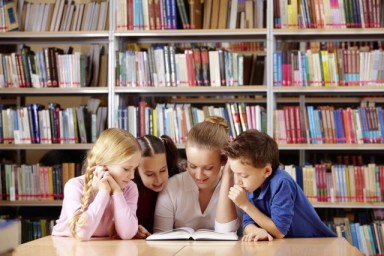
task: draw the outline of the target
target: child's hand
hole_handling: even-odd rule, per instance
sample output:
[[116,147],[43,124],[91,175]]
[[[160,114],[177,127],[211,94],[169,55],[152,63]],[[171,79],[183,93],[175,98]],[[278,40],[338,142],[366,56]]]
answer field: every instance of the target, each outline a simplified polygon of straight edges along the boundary
[[107,171],[108,173],[107,172],[108,180],[109,184],[112,190],[113,195],[114,194],[119,193],[123,192],[122,191],[119,185],[116,181],[112,176],[112,175],[109,174],[109,171]]
[[273,238],[266,230],[259,228],[258,229],[251,233],[243,236],[242,241],[247,242],[265,241],[267,240],[272,242]]
[[149,233],[149,231],[141,225],[140,226],[139,224],[137,233],[135,237],[141,239],[143,239],[151,235],[151,233]]
[[101,166],[96,166],[94,172],[94,181],[99,191],[104,190],[102,191],[106,191],[108,194],[110,193],[112,189],[108,181],[107,169],[105,167]]
[[228,196],[239,208],[244,209],[244,208],[249,202],[246,193],[244,189],[238,185],[234,185],[234,186],[230,188],[228,195]]

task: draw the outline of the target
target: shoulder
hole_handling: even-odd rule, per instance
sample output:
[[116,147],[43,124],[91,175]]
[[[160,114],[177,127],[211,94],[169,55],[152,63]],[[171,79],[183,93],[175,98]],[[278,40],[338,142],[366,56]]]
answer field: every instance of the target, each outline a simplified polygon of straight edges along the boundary
[[181,173],[180,173],[173,176],[169,179],[166,185],[165,189],[167,190],[171,190],[178,189],[180,192],[180,189],[186,190],[190,190],[193,189],[193,181],[190,176],[190,174],[186,171]]
[[138,193],[138,188],[135,182],[131,181],[129,182],[128,182],[127,186],[123,189],[123,193],[126,195],[127,194],[131,194],[133,193],[138,194],[139,192]]
[[82,189],[84,185],[84,175],[83,175],[69,179],[67,183],[66,182],[65,187],[72,188],[70,189],[76,188],[80,188]]
[[272,189],[277,189],[282,187],[280,186],[286,186],[290,187],[295,188],[297,184],[287,172],[278,168],[278,169],[275,170],[272,176],[269,181],[269,183]]

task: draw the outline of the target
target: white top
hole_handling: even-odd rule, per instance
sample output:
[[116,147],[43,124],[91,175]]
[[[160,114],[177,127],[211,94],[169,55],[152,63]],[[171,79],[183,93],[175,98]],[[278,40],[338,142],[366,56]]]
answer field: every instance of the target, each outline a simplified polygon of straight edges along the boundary
[[216,213],[220,190],[221,179],[217,185],[209,203],[204,212],[202,214],[199,202],[199,192],[198,188],[188,171],[175,175],[169,179],[163,191],[160,192],[158,196],[154,220],[154,232],[161,232],[182,227],[190,227],[196,230],[199,229],[208,229],[215,230],[219,232],[234,232],[238,229],[239,221],[237,220],[222,224],[215,222]]

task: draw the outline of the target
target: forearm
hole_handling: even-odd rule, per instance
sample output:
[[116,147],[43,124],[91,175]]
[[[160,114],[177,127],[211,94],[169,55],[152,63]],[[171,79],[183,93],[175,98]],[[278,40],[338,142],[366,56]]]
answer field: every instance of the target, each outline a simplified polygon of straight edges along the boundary
[[235,205],[231,199],[228,196],[229,191],[231,186],[233,186],[234,182],[233,175],[229,175],[231,174],[227,172],[224,172],[222,179],[222,183],[221,185],[218,203],[217,208],[216,217],[216,221],[219,223],[227,223],[237,219],[238,218]]
[[79,239],[83,241],[89,240],[92,236],[99,225],[101,219],[108,204],[109,200],[109,195],[106,193],[99,192],[96,196],[95,200],[89,205],[87,210],[81,214],[79,222],[81,223],[83,219],[85,221],[83,225],[76,225],[76,232]]
[[[275,238],[284,238],[285,235],[280,231],[270,217],[269,217],[263,213],[256,207],[252,204],[250,203],[245,205],[242,209],[244,211],[256,222],[258,226],[265,230],[271,235]],[[247,234],[252,227],[252,225],[247,225],[244,230],[245,234]],[[248,231],[247,230],[247,226],[248,228],[249,226]],[[257,228],[256,226],[253,227]]]
[[116,207],[115,207],[114,211],[115,227],[116,231],[120,238],[124,240],[133,238],[136,234],[138,229],[138,220],[136,216],[136,208],[134,204],[134,197],[131,203],[125,201],[124,197],[121,193],[118,195],[113,195],[114,202]]

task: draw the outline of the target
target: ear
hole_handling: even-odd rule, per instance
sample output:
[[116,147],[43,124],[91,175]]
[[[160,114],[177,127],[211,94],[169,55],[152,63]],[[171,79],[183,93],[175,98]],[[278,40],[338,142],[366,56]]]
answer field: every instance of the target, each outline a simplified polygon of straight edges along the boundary
[[264,177],[267,178],[271,175],[273,170],[272,169],[271,165],[269,164],[267,164],[264,168]]

